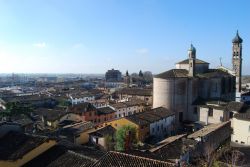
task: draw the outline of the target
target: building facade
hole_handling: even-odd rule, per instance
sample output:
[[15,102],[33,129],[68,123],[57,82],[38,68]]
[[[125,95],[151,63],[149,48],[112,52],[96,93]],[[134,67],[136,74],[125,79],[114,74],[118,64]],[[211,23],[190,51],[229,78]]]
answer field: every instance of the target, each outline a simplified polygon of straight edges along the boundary
[[[214,99],[218,99],[226,101],[234,101],[236,93],[235,86],[240,84],[241,78],[241,70],[235,72],[238,79],[238,81],[232,73],[221,68],[213,69],[209,69],[209,63],[202,60],[196,59],[196,50],[192,44],[188,52],[188,59],[184,60],[180,62],[176,63],[176,68],[159,74],[154,76],[153,83],[153,108],[160,107],[162,106],[176,113],[176,119],[180,121],[196,121],[199,119],[196,110],[197,105],[193,104],[200,99],[205,100]],[[235,55],[235,58],[233,64],[237,69],[241,69],[241,60],[242,49],[241,45],[242,41],[237,32],[237,34],[233,42],[233,54],[238,52],[238,56]],[[240,90],[240,86],[238,86],[238,90]]]
[[105,75],[105,78],[107,82],[121,82],[122,80],[122,75],[120,71],[118,70],[110,69],[112,70],[108,70]]

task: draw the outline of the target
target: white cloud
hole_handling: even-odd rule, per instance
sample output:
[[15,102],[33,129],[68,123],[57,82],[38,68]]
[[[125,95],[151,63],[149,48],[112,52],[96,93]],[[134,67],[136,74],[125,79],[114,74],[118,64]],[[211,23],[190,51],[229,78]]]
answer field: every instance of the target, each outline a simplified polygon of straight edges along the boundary
[[147,48],[138,48],[140,49],[136,49],[136,53],[143,55],[145,55],[149,53],[149,49]]
[[46,43],[44,42],[40,42],[42,43],[34,43],[33,46],[39,48],[45,48],[46,47]]

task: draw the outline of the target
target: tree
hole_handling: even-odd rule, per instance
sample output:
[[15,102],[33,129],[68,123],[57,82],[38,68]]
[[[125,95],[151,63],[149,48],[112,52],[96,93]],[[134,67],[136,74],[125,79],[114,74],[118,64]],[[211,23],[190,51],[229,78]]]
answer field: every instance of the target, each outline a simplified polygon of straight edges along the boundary
[[148,71],[144,71],[146,72],[143,72],[143,75],[146,82],[148,82],[148,83],[153,81],[153,76],[152,72]]
[[30,106],[32,105],[26,104],[25,104],[18,102],[10,102],[6,104],[6,109],[5,111],[6,115],[11,116],[16,116],[22,114],[26,114],[26,115],[30,114],[33,110],[34,109]]
[[226,163],[233,167],[240,166],[244,164],[244,158],[243,160],[244,154],[238,150],[230,148],[228,149],[226,149],[223,154],[223,158]]
[[71,102],[65,99],[60,99],[59,102],[58,106],[59,105],[60,106],[67,107],[71,105]]
[[131,149],[132,145],[136,144],[137,142],[136,132],[136,128],[133,126],[129,125],[125,125],[121,127],[116,131],[116,150],[119,151],[125,151],[129,149]]

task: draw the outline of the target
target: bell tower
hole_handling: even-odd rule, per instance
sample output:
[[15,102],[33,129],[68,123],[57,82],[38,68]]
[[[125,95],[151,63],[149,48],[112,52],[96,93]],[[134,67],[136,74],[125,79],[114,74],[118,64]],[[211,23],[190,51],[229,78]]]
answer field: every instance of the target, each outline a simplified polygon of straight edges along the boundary
[[189,74],[187,74],[191,77],[195,76],[195,65],[196,55],[196,51],[195,47],[191,44],[189,51],[188,49],[189,63]]
[[241,88],[242,72],[242,45],[243,41],[241,37],[239,35],[238,30],[236,34],[236,35],[232,41],[233,46],[232,47],[232,59],[233,71],[235,72],[236,82],[236,92],[241,92]]

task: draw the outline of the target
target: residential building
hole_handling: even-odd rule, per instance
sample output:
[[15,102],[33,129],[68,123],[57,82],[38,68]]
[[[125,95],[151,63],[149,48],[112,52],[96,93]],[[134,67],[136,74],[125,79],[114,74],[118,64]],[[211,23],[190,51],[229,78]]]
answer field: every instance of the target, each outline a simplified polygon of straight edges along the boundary
[[89,133],[89,141],[93,144],[106,150],[113,150],[114,148],[115,143],[111,142],[115,140],[115,135],[116,129],[114,128],[110,125],[107,126],[103,127],[94,130]]
[[220,123],[216,124],[213,124],[206,126],[203,128],[187,136],[188,139],[192,139],[198,142],[197,145],[196,155],[194,156],[206,156],[210,154],[215,150],[228,139],[230,138],[231,132],[231,122],[229,121],[227,122]]
[[79,93],[77,94],[70,94],[69,97],[72,104],[73,105],[81,103],[93,101],[95,100],[95,96],[93,94],[87,93]]
[[145,109],[146,103],[143,101],[139,99],[130,99],[129,101],[119,102],[114,104],[110,104],[110,107],[114,109],[116,111],[115,116],[115,118],[118,118],[127,116],[132,115],[136,113],[143,112]]
[[243,113],[239,113],[235,114],[233,120],[232,118],[232,122],[233,132],[231,137],[231,141],[240,145],[246,146],[250,146],[250,114],[249,109],[247,112]]
[[65,109],[61,108],[47,109],[49,108],[40,108],[35,110],[33,116],[36,117],[36,115],[39,117],[44,124],[44,125],[55,129],[56,128],[58,127],[59,123],[65,121],[65,120],[69,120],[77,122],[84,121],[80,116],[71,112],[67,112]]
[[186,139],[187,134],[179,134],[181,135],[172,136],[165,139],[159,142],[154,146],[148,150],[154,157],[158,157],[158,159],[166,161],[178,162],[178,164],[183,164],[183,161],[185,164],[189,164],[193,153],[194,153],[197,143],[197,141],[189,139]]
[[116,129],[125,125],[130,125],[135,127],[137,132],[137,136],[140,141],[144,141],[147,138],[151,136],[160,139],[164,137],[173,133],[175,129],[175,117],[174,113],[162,107],[160,107],[148,111],[142,112],[125,117],[120,118],[113,120],[109,122],[106,122],[102,125],[105,126],[110,125]]
[[56,141],[47,137],[43,137],[37,136],[26,135],[22,133],[14,132],[11,131],[0,138],[0,149],[1,147],[0,156],[0,166],[3,167],[19,167],[23,165],[39,155],[55,145]]
[[133,88],[124,88],[116,92],[116,93],[119,97],[120,100],[125,100],[123,99],[127,100],[131,98],[135,98],[145,101],[147,105],[152,105],[153,100],[152,95],[152,89]]
[[66,126],[61,129],[58,130],[57,134],[59,134],[59,137],[65,139],[66,139],[72,142],[72,143],[79,144],[86,144],[89,140],[89,131],[90,133],[93,129],[94,131],[94,124],[90,122],[77,122],[79,123],[74,123],[76,124]]
[[36,157],[27,163],[22,166],[25,167],[46,167],[44,166],[53,167],[66,167],[70,166],[75,167],[89,167],[99,160],[105,153],[103,151],[90,147],[83,146],[74,144],[69,142],[65,142],[65,139],[62,143],[62,141]]
[[105,107],[101,107],[97,108],[92,105],[93,104],[87,103],[82,103],[73,106],[69,108],[69,111],[79,115],[80,116],[81,116],[84,121],[90,121],[96,124],[100,124],[106,121],[107,121],[111,120],[115,118],[115,110],[114,110],[110,107],[109,106]]
[[120,71],[118,70],[110,69],[112,70],[108,70],[105,75],[105,78],[106,82],[121,82],[122,80],[122,75]]

